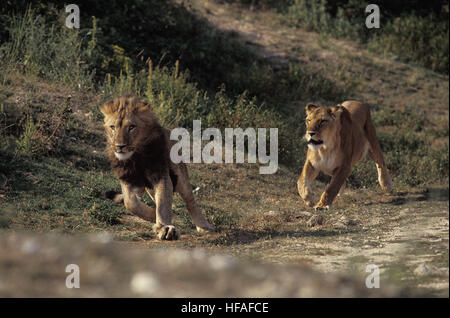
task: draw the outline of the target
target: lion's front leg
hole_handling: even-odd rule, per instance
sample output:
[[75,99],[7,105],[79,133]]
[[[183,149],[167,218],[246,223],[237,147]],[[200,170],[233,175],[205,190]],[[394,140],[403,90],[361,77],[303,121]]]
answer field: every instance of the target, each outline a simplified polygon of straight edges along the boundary
[[123,200],[126,208],[128,210],[139,217],[143,219],[154,223],[156,219],[155,214],[155,210],[151,207],[142,202],[137,195],[143,191],[143,189],[137,188],[123,181],[120,181],[121,184]]
[[319,171],[313,167],[311,163],[307,159],[306,161],[301,174],[297,182],[298,192],[300,196],[309,207],[314,206],[314,194],[312,190],[310,185],[313,180],[317,177]]
[[173,188],[172,183],[169,176],[165,175],[154,187],[155,194],[156,212],[156,223],[153,228],[157,235],[159,239],[164,240],[175,240],[179,239],[179,233],[176,229],[172,224],[172,212]]
[[345,182],[351,171],[351,167],[341,167],[333,176],[330,182],[327,186],[315,208],[317,210],[328,210],[332,203],[335,198],[343,186]]

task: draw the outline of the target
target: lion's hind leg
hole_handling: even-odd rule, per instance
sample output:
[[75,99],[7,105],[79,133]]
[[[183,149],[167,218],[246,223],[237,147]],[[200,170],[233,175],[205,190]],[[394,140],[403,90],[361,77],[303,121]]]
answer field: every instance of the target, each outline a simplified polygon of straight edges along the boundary
[[214,227],[208,222],[206,218],[202,213],[195,200],[194,196],[192,192],[192,187],[190,183],[186,166],[183,164],[179,164],[177,169],[175,170],[177,174],[178,180],[175,191],[178,192],[184,201],[195,225],[198,232],[202,233],[214,231]]

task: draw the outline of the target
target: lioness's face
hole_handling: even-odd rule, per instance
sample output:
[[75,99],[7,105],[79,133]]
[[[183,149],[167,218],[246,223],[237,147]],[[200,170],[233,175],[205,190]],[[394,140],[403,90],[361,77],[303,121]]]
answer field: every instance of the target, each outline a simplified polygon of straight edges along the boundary
[[105,117],[105,128],[109,145],[112,149],[117,159],[124,160],[131,158],[137,147],[143,138],[140,132],[142,128],[142,123],[137,116],[128,113],[126,117],[119,114],[113,114]]
[[340,123],[336,120],[335,109],[323,106],[317,106],[309,103],[306,107],[306,132],[305,136],[309,149],[313,150],[317,150],[323,147],[331,147],[335,144]]

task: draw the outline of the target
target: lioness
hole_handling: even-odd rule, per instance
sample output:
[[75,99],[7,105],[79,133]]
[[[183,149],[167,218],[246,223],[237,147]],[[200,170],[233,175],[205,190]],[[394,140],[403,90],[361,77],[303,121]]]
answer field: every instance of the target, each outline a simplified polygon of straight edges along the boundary
[[318,106],[311,104],[306,105],[306,138],[308,145],[307,157],[301,174],[297,183],[299,194],[308,206],[314,206],[314,196],[309,184],[317,177],[319,170],[333,177],[315,207],[316,210],[329,208],[339,191],[345,187],[345,182],[355,164],[368,153],[376,165],[378,173],[378,181],[385,192],[392,192],[392,183],[387,170],[368,107],[360,101],[345,101],[340,105],[332,107]]
[[[104,126],[107,138],[107,151],[110,163],[115,175],[119,179],[122,190],[122,195],[112,191],[106,191],[106,196],[118,203],[123,201],[127,209],[143,219],[156,223],[153,228],[160,240],[174,240],[179,238],[179,233],[172,224],[172,197],[174,191],[178,192],[186,203],[189,212],[199,232],[212,231],[213,227],[208,222],[197,205],[193,196],[186,166],[182,163],[174,164],[169,158],[170,148],[174,142],[169,139],[169,131],[161,127],[147,102],[134,96],[128,96],[119,97],[102,105],[101,110],[104,116]],[[138,196],[143,194],[145,189],[156,205],[156,210],[140,201]]]

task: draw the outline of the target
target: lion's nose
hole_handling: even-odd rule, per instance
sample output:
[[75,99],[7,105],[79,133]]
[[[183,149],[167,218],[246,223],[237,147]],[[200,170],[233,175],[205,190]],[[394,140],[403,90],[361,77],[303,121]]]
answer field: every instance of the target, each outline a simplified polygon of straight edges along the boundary
[[127,144],[117,144],[115,145],[117,149],[121,151],[126,145]]
[[315,135],[317,133],[313,132],[309,132],[309,134],[311,137]]

